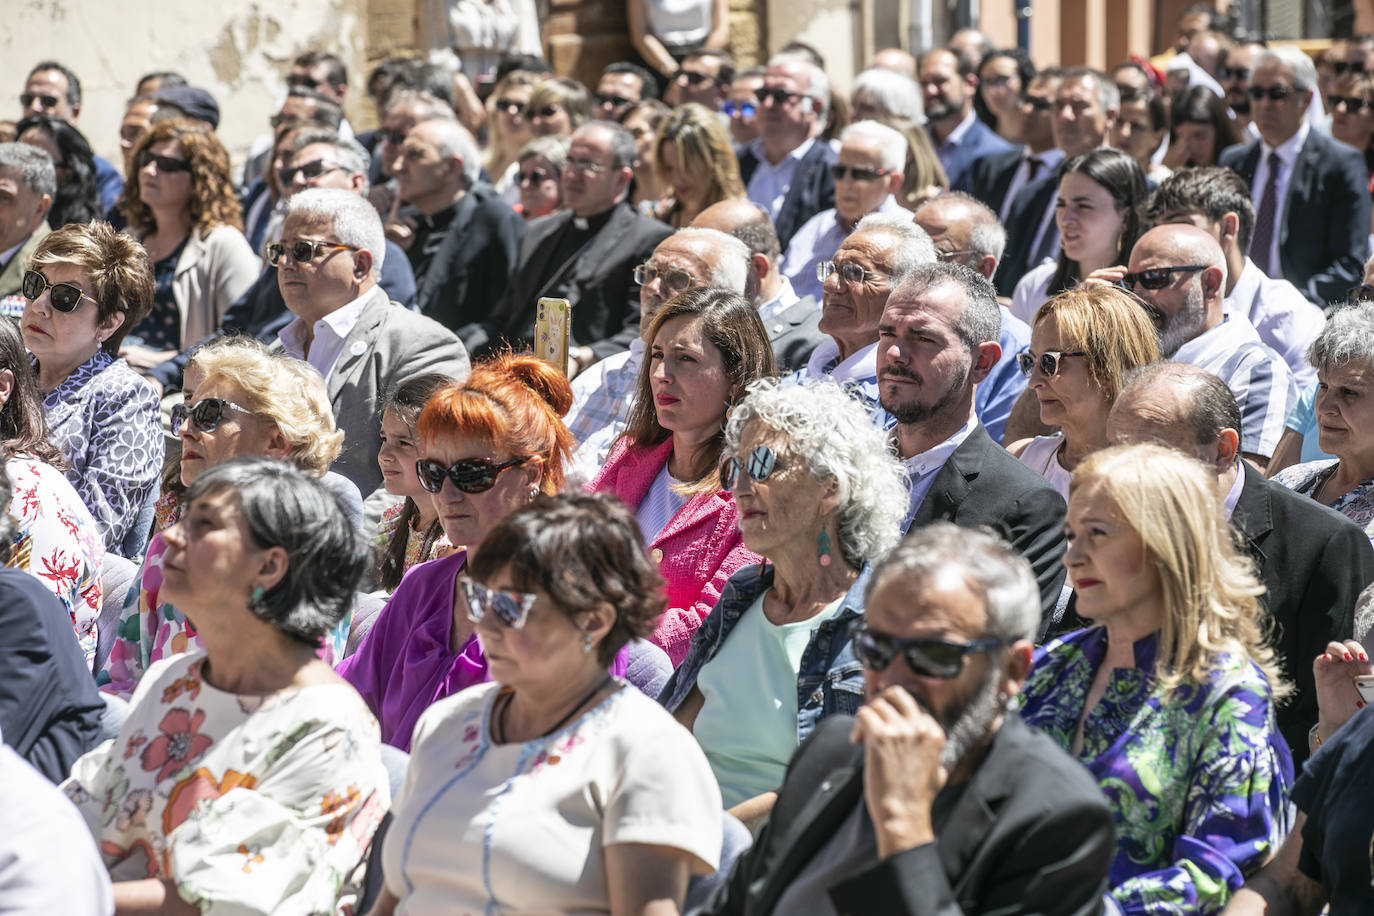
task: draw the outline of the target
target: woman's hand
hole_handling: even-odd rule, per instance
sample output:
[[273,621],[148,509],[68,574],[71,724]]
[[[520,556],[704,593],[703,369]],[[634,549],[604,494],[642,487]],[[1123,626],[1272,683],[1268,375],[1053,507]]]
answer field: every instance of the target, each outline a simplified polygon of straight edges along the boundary
[[162,350],[155,350],[137,345],[127,345],[120,348],[120,356],[124,358],[132,368],[138,371],[150,369],[176,356],[178,351],[174,349]]
[[138,880],[114,882],[113,889],[116,916],[151,916],[155,914],[197,916],[201,911],[199,907],[185,902],[178,894],[175,882],[167,879],[150,878]]
[[1126,267],[1122,265],[1114,265],[1093,271],[1083,280],[1083,285],[1098,284],[1119,287],[1122,279],[1127,272]]
[[612,916],[679,916],[685,898],[690,868],[690,854],[678,848],[644,844],[617,844],[605,847],[607,888]]
[[1369,657],[1363,646],[1354,640],[1329,643],[1324,653],[1314,660],[1313,669],[1319,705],[1318,736],[1321,741],[1327,740],[1365,704],[1355,687],[1354,677],[1371,673]]

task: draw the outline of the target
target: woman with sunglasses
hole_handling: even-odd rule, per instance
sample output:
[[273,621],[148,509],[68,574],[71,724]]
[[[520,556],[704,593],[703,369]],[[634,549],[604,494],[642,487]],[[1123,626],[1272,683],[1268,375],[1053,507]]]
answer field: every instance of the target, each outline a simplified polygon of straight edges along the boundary
[[283,462],[257,457],[232,460],[200,474],[190,488],[185,518],[166,532],[165,593],[197,621],[203,646],[153,665],[116,737],[79,759],[62,788],[86,818],[114,882],[116,913],[333,913],[389,802],[375,722],[356,693],[315,655],[320,639],[346,619],[367,551],[333,494],[315,479]]
[[[194,403],[174,405],[171,426],[181,439],[180,480],[188,489],[203,472],[235,457],[264,456],[293,465],[320,481],[338,496],[354,528],[362,526],[362,503],[355,485],[328,470],[342,446],[343,432],[336,430],[326,388],[317,371],[303,362],[269,352],[259,341],[242,337],[221,337],[195,351],[194,366],[204,376],[194,389]],[[200,646],[197,622],[189,619],[161,593],[167,544],[163,532],[153,536],[137,578],[139,587],[128,592],[107,660],[96,678],[105,693],[127,699],[135,690],[148,667],[159,659]],[[321,656],[331,662],[342,657],[349,630],[346,619],[320,648]],[[184,514],[185,500],[163,510],[165,524],[175,524]]]
[[19,121],[16,127],[18,141],[44,150],[52,158],[57,176],[57,190],[47,214],[49,227],[59,228],[72,222],[87,222],[104,217],[97,178],[94,155],[84,135],[65,120],[48,115],[31,115]]
[[693,633],[720,598],[727,579],[741,568],[762,559],[742,543],[737,523],[737,508],[719,477],[726,417],[751,382],[775,375],[772,349],[756,309],[743,296],[720,289],[698,288],[680,294],[661,306],[643,335],[648,345],[624,435],[614,444],[608,462],[586,488],[598,492],[612,492],[633,510],[666,584],[666,610],[651,640],[665,650],[675,666],[683,660]]
[[20,324],[24,344],[32,357],[51,439],[68,464],[65,474],[96,521],[105,549],[133,559],[140,556],[146,542],[148,521],[165,450],[156,391],[116,355],[127,330],[149,311],[154,281],[146,253],[136,242],[102,222],[69,225],[47,235],[35,250],[23,279],[24,311]]
[[1160,360],[1158,332],[1135,298],[1120,288],[1095,283],[1059,294],[1043,305],[1035,315],[1030,348],[1015,357],[1039,405],[1039,420],[1047,427],[1058,427],[1058,433],[1012,442],[1007,451],[1041,475],[1067,500],[1071,473],[1085,457],[1107,446],[1106,419],[1127,374],[1134,369]]
[[1331,126],[1332,137],[1361,151],[1365,158],[1370,190],[1374,192],[1374,74],[1358,70],[1337,78],[1332,92],[1326,101],[1332,117]]
[[1060,252],[1056,261],[1047,261],[1029,271],[1015,286],[1011,310],[1015,316],[1030,324],[1041,306],[1051,297],[1076,286],[1091,275],[1111,282],[1120,280],[1135,243],[1145,229],[1144,212],[1150,198],[1145,177],[1135,160],[1122,151],[1102,148],[1073,157],[1060,166],[1055,219],[1060,238]]
[[431,705],[414,728],[411,758],[381,852],[385,887],[370,914],[437,912],[497,912],[678,914],[690,874],[714,871],[722,849],[720,797],[702,753],[688,734],[658,705],[606,670],[631,639],[649,634],[660,607],[660,581],[629,511],[607,496],[564,494],[517,508],[488,531],[457,585],[490,664],[491,681]]
[[520,189],[517,179],[517,154],[533,137],[527,116],[529,100],[534,86],[543,78],[539,75],[525,70],[512,70],[497,82],[486,102],[489,127],[487,144],[483,153],[483,165],[489,175],[495,177],[494,185],[505,201],[513,206],[520,202]]
[[254,283],[262,266],[243,233],[241,209],[232,186],[228,154],[212,132],[199,123],[177,118],[156,122],[139,139],[132,154],[138,171],[126,187],[118,205],[131,231],[143,243],[154,266],[156,284],[152,311],[131,329],[123,354],[136,369],[149,369],[215,332],[227,307]]
[[591,99],[586,89],[581,83],[566,77],[548,77],[534,86],[525,112],[533,137],[554,136],[568,136],[591,116]]
[[823,716],[854,713],[863,700],[863,677],[850,648],[849,631],[861,617],[869,564],[896,545],[907,497],[907,476],[887,445],[885,432],[869,420],[868,411],[834,381],[782,386],[774,379],[755,381],[728,418],[720,483],[734,497],[743,544],[765,558],[763,564],[746,566],[730,577],[717,604],[693,635],[685,657],[659,699],[695,735],[711,764],[727,808],[748,826],[757,823],[771,808],[791,756]]
[[549,215],[563,208],[562,175],[570,144],[569,137],[536,137],[522,147],[516,159],[516,178],[520,213],[526,221]]
[[688,103],[673,110],[658,127],[653,140],[651,154],[657,185],[669,194],[654,215],[675,229],[687,227],[703,209],[723,200],[744,198],[744,187],[729,133],[717,113],[695,103]]
[[1063,558],[1077,596],[1077,611],[1094,624],[1040,647],[1021,695],[1021,718],[1053,738],[1096,776],[1116,819],[1118,842],[1109,877],[1114,902],[1127,914],[1214,913],[1275,851],[1290,827],[1287,806],[1294,773],[1291,756],[1275,722],[1275,705],[1288,691],[1266,639],[1258,597],[1263,591],[1252,563],[1238,552],[1213,474],[1193,457],[1154,444],[1105,449],[1087,458],[1073,473],[1067,519],[1069,546]]

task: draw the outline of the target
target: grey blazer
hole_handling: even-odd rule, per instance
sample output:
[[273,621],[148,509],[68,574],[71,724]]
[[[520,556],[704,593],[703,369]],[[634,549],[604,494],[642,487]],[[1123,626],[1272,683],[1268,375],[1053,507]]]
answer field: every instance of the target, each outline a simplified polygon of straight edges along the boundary
[[765,327],[774,353],[777,371],[781,375],[791,373],[806,366],[812,352],[827,336],[818,330],[818,322],[821,315],[821,307],[811,295],[800,299],[781,313],[765,322]]

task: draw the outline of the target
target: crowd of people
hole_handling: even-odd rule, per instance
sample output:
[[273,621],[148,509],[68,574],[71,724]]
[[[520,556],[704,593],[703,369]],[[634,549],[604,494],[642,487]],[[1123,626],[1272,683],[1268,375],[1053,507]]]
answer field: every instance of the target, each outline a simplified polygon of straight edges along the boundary
[[[379,128],[350,127],[344,64],[322,49],[292,61],[286,98],[237,168],[219,138],[217,100],[174,72],[149,73],[133,89],[120,126],[120,165],[99,158],[79,128],[81,80],[57,60],[32,66],[15,122],[0,122],[0,587],[0,794],[14,826],[0,842],[0,911],[35,914],[577,912],[641,916],[796,913],[1302,914],[1372,912],[1374,631],[1374,36],[1334,42],[1318,54],[1236,38],[1210,5],[1188,7],[1166,71],[1137,56],[1110,70],[1043,66],[968,29],[918,55],[887,47],[841,92],[815,49],[794,41],[759,67],[737,69],[727,50],[726,2],[630,2],[633,53],[584,86],[540,60],[524,2],[423,3],[431,56],[384,60],[365,79]],[[567,363],[546,359],[542,298],[567,299]]]

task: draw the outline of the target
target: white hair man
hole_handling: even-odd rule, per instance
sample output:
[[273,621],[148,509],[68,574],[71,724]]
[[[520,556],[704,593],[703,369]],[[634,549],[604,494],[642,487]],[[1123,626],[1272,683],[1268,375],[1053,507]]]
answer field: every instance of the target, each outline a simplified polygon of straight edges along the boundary
[[53,162],[46,152],[28,144],[0,143],[0,266],[0,297],[16,296],[20,293],[23,274],[27,269],[30,256],[50,230],[46,220],[56,189],[56,177]]

